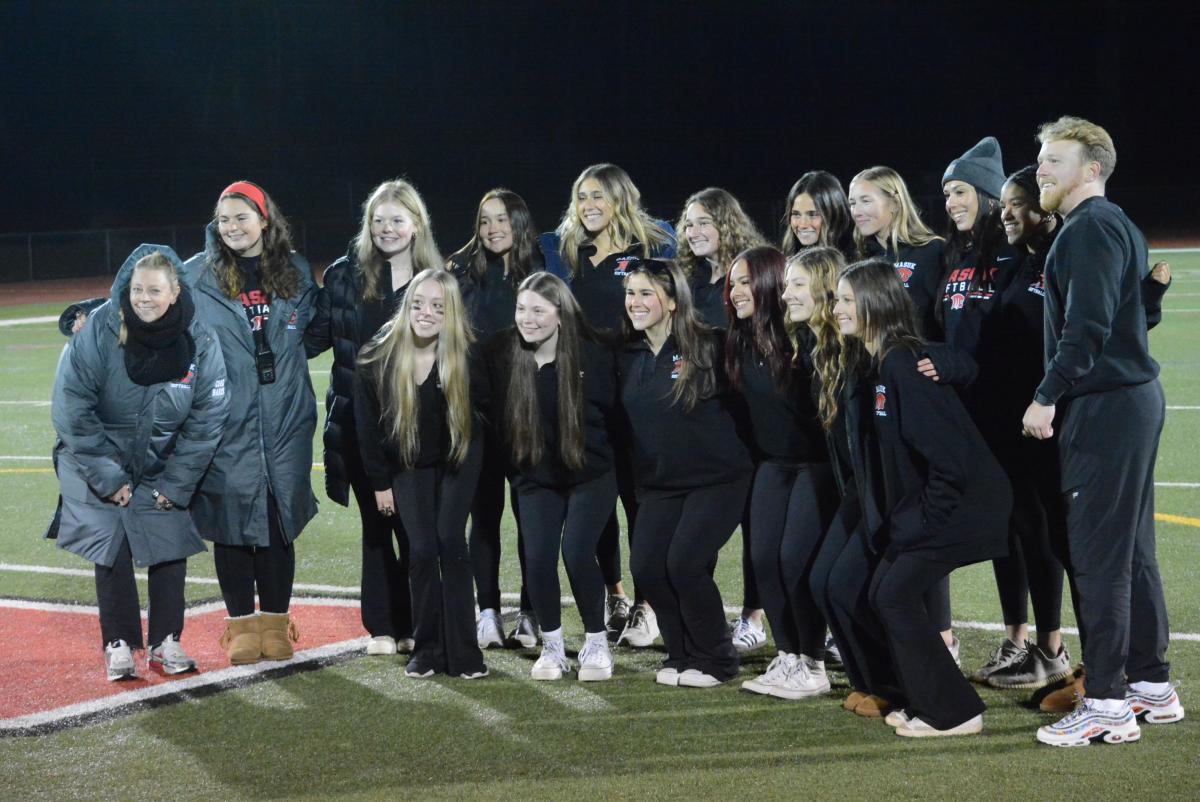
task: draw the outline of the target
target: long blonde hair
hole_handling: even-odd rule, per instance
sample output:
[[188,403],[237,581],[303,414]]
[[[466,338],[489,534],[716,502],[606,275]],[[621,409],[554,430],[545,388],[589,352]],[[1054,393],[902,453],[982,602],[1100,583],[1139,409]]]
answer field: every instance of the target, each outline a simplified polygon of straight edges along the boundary
[[384,203],[394,203],[402,207],[412,219],[414,226],[412,252],[413,273],[441,266],[443,261],[436,244],[428,211],[417,189],[407,181],[398,178],[381,183],[373,190],[364,203],[360,229],[354,241],[357,270],[362,287],[363,298],[367,300],[377,300],[381,297],[380,284],[386,261],[373,243],[371,232],[371,222],[377,208]]
[[614,213],[607,229],[614,251],[623,251],[634,243],[641,243],[641,258],[650,258],[655,248],[668,244],[670,237],[641,206],[641,194],[627,173],[616,165],[604,163],[590,166],[583,170],[573,184],[570,201],[557,230],[560,240],[560,253],[570,266],[572,277],[578,275],[580,268],[578,250],[584,242],[592,237],[583,225],[578,210],[578,195],[583,182],[591,178],[598,182]]
[[420,433],[419,428],[419,397],[415,358],[416,344],[411,326],[414,298],[417,290],[425,281],[434,281],[441,286],[444,296],[443,328],[438,336],[436,366],[440,386],[447,403],[447,421],[450,437],[450,463],[458,467],[465,459],[471,439],[472,416],[468,351],[473,339],[468,323],[457,281],[452,274],[441,267],[423,270],[413,278],[397,312],[362,350],[357,363],[370,374],[379,390],[382,428],[396,446],[404,467],[411,467],[419,456],[421,435],[441,437],[441,433]]
[[[862,171],[851,180],[851,185],[860,181],[867,181],[876,187],[884,197],[894,203],[896,208],[888,237],[893,255],[897,253],[900,245],[922,246],[941,238],[925,225],[920,216],[919,211],[902,177],[892,167],[876,166]],[[865,241],[860,232],[855,227],[854,239],[860,258],[866,258]]]
[[[814,304],[812,316],[805,323],[814,335],[815,342],[811,355],[813,369],[821,381],[817,412],[826,431],[832,427],[838,399],[845,378],[837,368],[843,348],[840,332],[832,314],[838,274],[847,265],[839,249],[827,246],[814,246],[799,252],[788,260],[788,267],[803,269],[809,277],[809,292]],[[800,359],[800,346],[794,336],[796,359]]]

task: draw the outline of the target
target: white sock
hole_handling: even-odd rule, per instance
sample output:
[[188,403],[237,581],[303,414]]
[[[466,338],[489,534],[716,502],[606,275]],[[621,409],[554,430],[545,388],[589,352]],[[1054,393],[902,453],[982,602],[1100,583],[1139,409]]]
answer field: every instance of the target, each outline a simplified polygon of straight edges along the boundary
[[1101,699],[1095,698],[1088,700],[1093,708],[1099,712],[1110,713],[1120,713],[1127,704],[1124,699]]
[[563,631],[561,626],[553,631],[547,631],[543,630],[541,633],[543,640],[553,640],[561,642],[563,641]]
[[1133,691],[1150,695],[1160,695],[1164,694],[1170,690],[1170,682],[1157,682],[1141,681],[1132,683],[1129,686]]
[[607,643],[607,631],[601,631],[596,633],[585,633],[587,640],[591,642],[600,642]]

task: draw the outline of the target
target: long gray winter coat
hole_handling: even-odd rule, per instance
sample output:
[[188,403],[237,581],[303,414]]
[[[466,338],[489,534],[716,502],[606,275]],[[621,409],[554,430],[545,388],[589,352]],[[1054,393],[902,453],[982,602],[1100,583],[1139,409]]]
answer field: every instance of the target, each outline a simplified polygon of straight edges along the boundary
[[[177,380],[142,387],[128,378],[120,339],[119,297],[128,291],[134,263],[151,251],[160,251],[181,269],[182,263],[168,246],[141,245],[129,256],[114,281],[111,299],[91,313],[88,323],[67,345],[60,359],[52,397],[52,420],[60,441],[56,451],[63,508],[57,531],[58,545],[95,563],[111,567],[124,531],[135,563],[141,567],[181,559],[204,550],[204,546],[186,508],[220,441],[227,410],[224,363],[213,332],[195,316],[189,329],[197,350],[189,373]],[[106,500],[127,483],[132,487],[132,499],[125,508]],[[152,491],[156,490],[176,505],[175,509],[157,510]]]
[[192,287],[198,318],[212,328],[219,340],[224,357],[230,402],[225,434],[193,502],[192,513],[202,537],[214,543],[243,546],[269,546],[268,492],[275,497],[284,539],[291,543],[318,511],[311,483],[313,439],[317,420],[316,403],[307,364],[303,333],[313,315],[317,289],[305,258],[293,252],[292,263],[300,275],[297,295],[290,299],[272,297],[265,333],[275,359],[276,382],[264,385],[259,383],[253,334],[240,300],[227,298],[219,288],[213,269],[218,254],[216,224],[210,224],[206,233],[206,249],[185,263],[185,280]]

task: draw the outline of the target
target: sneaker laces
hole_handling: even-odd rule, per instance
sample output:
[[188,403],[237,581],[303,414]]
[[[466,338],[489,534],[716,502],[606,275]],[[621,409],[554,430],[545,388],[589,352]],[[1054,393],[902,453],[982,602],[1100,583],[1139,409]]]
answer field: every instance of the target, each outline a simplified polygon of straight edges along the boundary
[[569,665],[565,653],[565,643],[562,639],[543,638],[543,648],[538,662],[545,660],[551,661],[565,670],[569,670]]
[[607,651],[607,643],[593,640],[587,639],[582,650],[579,652],[578,659],[581,664],[585,664],[593,661],[597,663],[605,662],[597,658],[598,656]]
[[794,654],[779,653],[771,662],[762,676],[762,680],[773,681],[783,681],[789,678],[793,672],[802,667]]

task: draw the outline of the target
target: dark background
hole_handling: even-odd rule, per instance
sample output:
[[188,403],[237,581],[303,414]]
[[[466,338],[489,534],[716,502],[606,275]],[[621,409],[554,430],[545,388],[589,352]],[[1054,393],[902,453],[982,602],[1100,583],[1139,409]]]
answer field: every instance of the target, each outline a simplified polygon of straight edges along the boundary
[[478,197],[491,186],[505,185],[526,197],[542,230],[555,227],[577,173],[588,164],[610,160],[628,169],[652,214],[674,221],[687,194],[712,184],[737,194],[768,236],[777,239],[786,191],[804,170],[826,168],[846,182],[861,168],[886,163],[904,174],[935,229],[944,227],[939,181],[946,164],[988,133],[1000,138],[1009,172],[1036,158],[1036,125],[1068,112],[1105,124],[1117,143],[1119,164],[1108,191],[1152,237],[1188,235],[1194,228],[1197,163],[1193,117],[1196,71],[1193,26],[1164,6],[1120,3],[595,3],[325,3],[260,0],[234,3],[3,3],[0,7],[1,280],[94,271],[122,258],[140,231],[117,236],[110,254],[70,246],[95,236],[13,237],[14,233],[171,227],[182,252],[194,249],[220,189],[238,177],[267,187],[297,228],[297,243],[318,264],[339,256],[356,227],[361,202],[378,181],[402,174],[418,185],[430,208],[439,245],[448,253],[469,238]]

